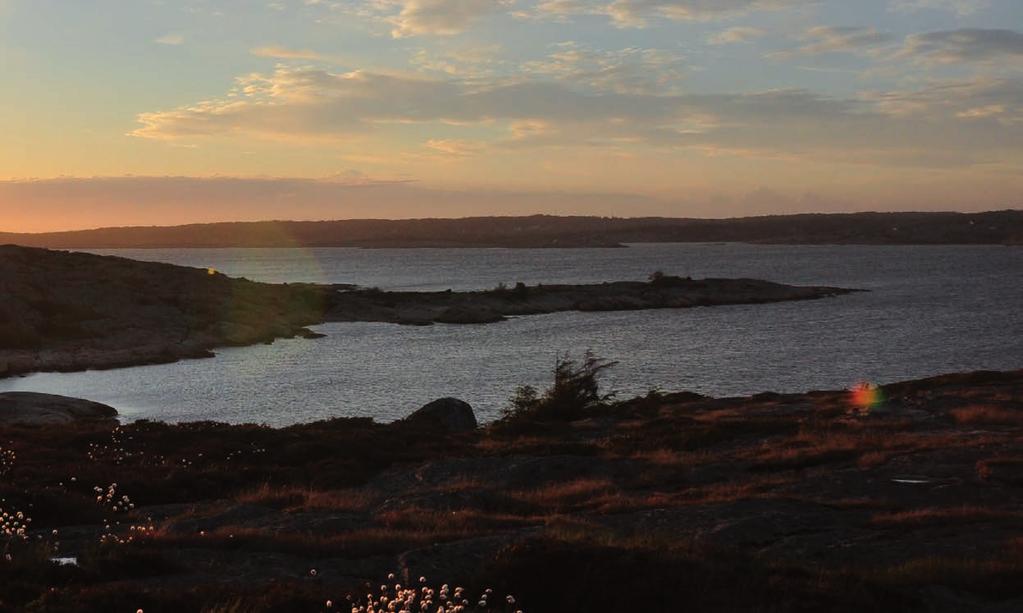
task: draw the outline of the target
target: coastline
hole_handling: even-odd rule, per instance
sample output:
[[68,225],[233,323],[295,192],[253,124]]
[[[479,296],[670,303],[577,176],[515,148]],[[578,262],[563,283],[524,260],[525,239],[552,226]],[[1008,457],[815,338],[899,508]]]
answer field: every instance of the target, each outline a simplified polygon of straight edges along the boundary
[[508,317],[568,311],[613,311],[765,303],[831,298],[858,290],[830,287],[800,287],[749,279],[686,279],[664,275],[648,282],[500,287],[487,291],[395,292],[355,288],[351,285],[269,284],[231,278],[214,271],[81,253],[6,246],[0,247],[0,288],[8,297],[0,306],[0,378],[38,372],[67,372],[175,362],[184,359],[211,357],[214,348],[270,343],[279,338],[317,338],[308,326],[328,322],[387,322],[407,325],[496,323]]

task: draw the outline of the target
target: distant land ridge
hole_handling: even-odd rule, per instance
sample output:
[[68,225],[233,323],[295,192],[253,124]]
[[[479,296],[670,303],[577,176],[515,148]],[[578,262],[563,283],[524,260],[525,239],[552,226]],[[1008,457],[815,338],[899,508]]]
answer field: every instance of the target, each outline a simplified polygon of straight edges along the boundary
[[1004,210],[978,213],[928,212],[806,214],[720,219],[668,218],[569,217],[542,215],[519,217],[476,217],[449,219],[287,221],[229,222],[161,227],[119,227],[33,234],[0,232],[0,243],[62,249],[266,247],[363,247],[367,248],[478,247],[532,248],[619,247],[629,243],[662,242],[735,242],[777,244],[870,244],[874,245],[981,244],[1023,245],[1023,210]]

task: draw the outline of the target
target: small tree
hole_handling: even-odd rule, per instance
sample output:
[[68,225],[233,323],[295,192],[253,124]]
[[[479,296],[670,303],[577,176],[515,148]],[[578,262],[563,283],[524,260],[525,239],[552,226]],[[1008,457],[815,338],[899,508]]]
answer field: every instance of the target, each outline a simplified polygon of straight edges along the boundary
[[503,411],[506,417],[531,412],[535,409],[540,399],[539,394],[536,388],[530,385],[524,385],[516,388],[515,392],[509,401],[510,406]]
[[510,407],[504,411],[506,419],[527,415],[558,419],[571,419],[586,411],[603,405],[615,396],[614,392],[602,394],[599,388],[599,377],[603,371],[615,366],[617,362],[605,360],[595,356],[591,351],[587,351],[581,363],[570,358],[567,354],[558,358],[555,365],[553,385],[541,395],[531,386],[520,386],[510,401]]

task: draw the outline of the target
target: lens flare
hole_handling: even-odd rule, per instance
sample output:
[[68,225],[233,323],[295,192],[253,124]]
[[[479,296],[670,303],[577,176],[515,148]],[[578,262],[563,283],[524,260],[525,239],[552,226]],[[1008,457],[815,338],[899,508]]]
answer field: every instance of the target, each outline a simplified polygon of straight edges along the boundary
[[867,382],[860,382],[850,390],[851,403],[854,409],[864,412],[868,412],[872,409],[877,407],[884,402],[883,392],[880,387],[874,384]]

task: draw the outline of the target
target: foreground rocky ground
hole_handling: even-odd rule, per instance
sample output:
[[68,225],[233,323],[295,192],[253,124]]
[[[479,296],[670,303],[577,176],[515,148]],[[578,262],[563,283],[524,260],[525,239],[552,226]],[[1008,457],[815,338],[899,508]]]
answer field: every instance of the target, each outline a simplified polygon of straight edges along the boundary
[[839,288],[791,286],[754,280],[709,279],[696,281],[663,275],[651,282],[623,282],[594,285],[519,286],[478,292],[387,292],[344,285],[268,284],[230,278],[212,271],[118,258],[0,245],[0,377],[39,371],[68,371],[176,361],[183,358],[209,357],[212,348],[270,342],[277,338],[317,336],[307,326],[328,321],[376,321],[408,324],[496,322],[510,316],[573,310],[624,310],[762,303],[830,297],[851,291]]
[[[434,416],[385,425],[361,419],[342,419],[281,429],[201,423],[174,426],[142,422],[121,427],[97,420],[64,427],[14,425],[0,426],[0,498],[9,524],[23,511],[27,539],[8,538],[0,565],[0,611],[347,611],[355,599],[395,583],[464,586],[474,609],[484,588],[494,589],[486,610],[565,611],[1023,611],[1023,372],[961,374],[858,390],[716,399],[689,394],[660,394],[619,402],[601,398],[584,371],[567,372],[547,394],[520,393],[515,415],[476,430],[458,403],[434,405]],[[77,557],[77,565],[55,566],[52,556]]]

